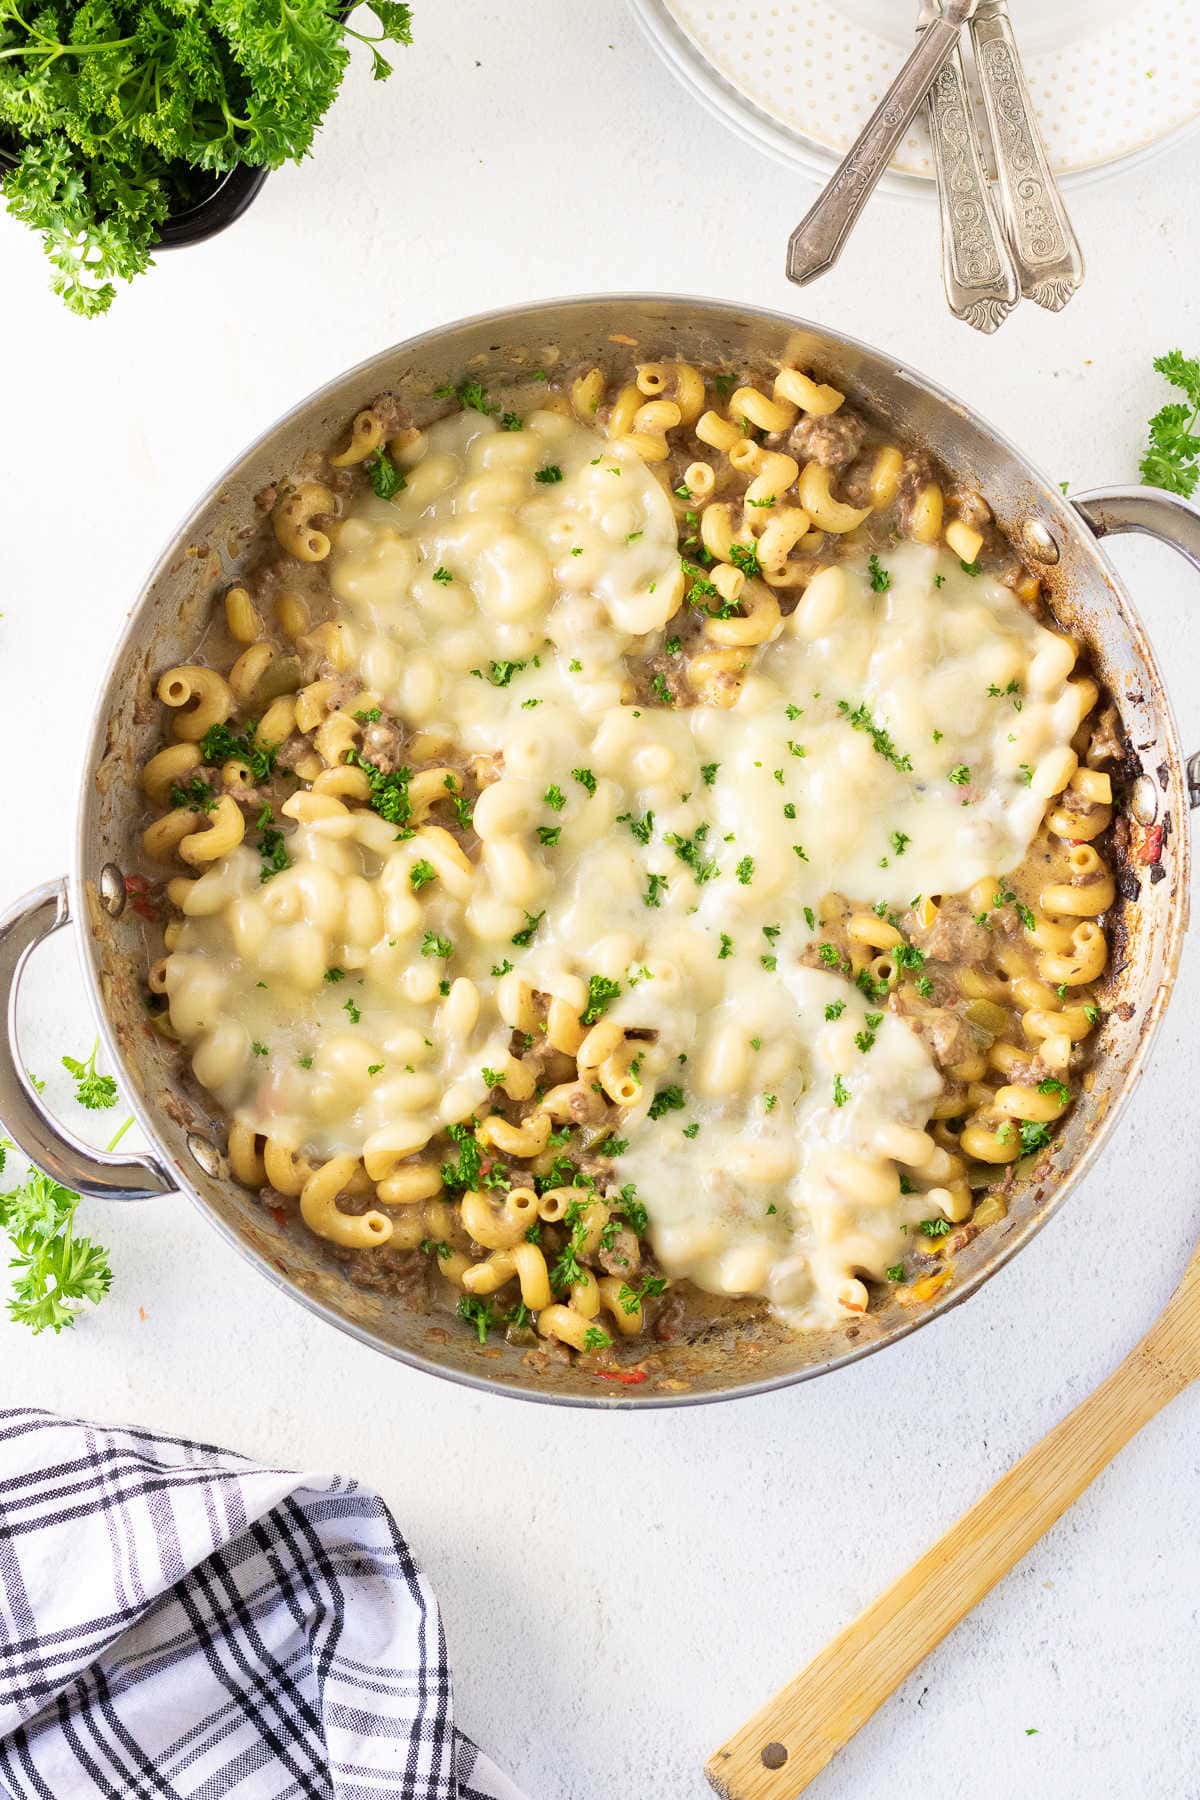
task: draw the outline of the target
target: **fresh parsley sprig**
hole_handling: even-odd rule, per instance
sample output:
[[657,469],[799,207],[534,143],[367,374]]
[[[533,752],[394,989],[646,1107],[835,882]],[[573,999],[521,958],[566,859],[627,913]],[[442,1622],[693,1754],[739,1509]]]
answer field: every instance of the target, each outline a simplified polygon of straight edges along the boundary
[[54,271],[53,287],[72,311],[95,317],[111,306],[117,281],[127,281],[148,268],[160,228],[172,208],[192,204],[211,190],[214,178],[242,164],[273,168],[307,155],[321,120],[336,96],[349,61],[348,37],[369,45],[376,80],[393,72],[379,45],[411,43],[411,9],[397,0],[367,0],[380,30],[372,36],[344,24],[335,0],[288,0],[287,6],[262,6],[255,0],[223,0],[221,5],[182,5],[175,0],[46,0],[24,9],[9,0],[0,6],[0,135],[14,146],[15,162],[3,180],[7,210],[40,233]]
[[67,1056],[61,1057],[62,1065],[72,1076],[75,1082],[77,1102],[88,1110],[105,1110],[115,1106],[118,1097],[115,1078],[111,1075],[104,1075],[97,1073],[95,1066],[100,1041],[97,1035],[87,1062]]
[[1154,359],[1153,368],[1185,396],[1184,401],[1165,404],[1149,421],[1149,443],[1139,465],[1141,475],[1147,483],[1188,498],[1195,492],[1200,475],[1200,434],[1196,431],[1200,416],[1200,359],[1186,359],[1178,349]]
[[[12,1253],[8,1264],[14,1274],[7,1308],[12,1321],[27,1325],[35,1335],[49,1328],[56,1334],[74,1325],[84,1303],[99,1304],[111,1286],[112,1274],[106,1249],[89,1238],[75,1236],[74,1225],[80,1196],[31,1164],[23,1180],[0,1196],[0,1230],[8,1236]],[[98,1038],[87,1061],[66,1056],[60,1059],[75,1081],[77,1102],[89,1110],[108,1109],[118,1100],[115,1079],[95,1072]],[[106,1146],[113,1150],[134,1121],[128,1116]],[[12,1143],[0,1139],[0,1174],[4,1171]]]

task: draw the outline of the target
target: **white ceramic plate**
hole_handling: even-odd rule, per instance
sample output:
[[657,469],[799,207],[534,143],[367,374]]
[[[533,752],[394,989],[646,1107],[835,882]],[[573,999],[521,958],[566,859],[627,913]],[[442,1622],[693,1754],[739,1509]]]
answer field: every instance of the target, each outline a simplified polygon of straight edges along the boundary
[[[636,17],[676,75],[712,110],[761,148],[824,179],[854,139],[911,47],[916,0],[629,0]],[[1142,160],[1200,127],[1200,0],[1010,0],[1010,10],[1052,166],[1067,184]],[[918,118],[898,149],[885,183],[894,189],[931,192],[933,169],[923,118]]]

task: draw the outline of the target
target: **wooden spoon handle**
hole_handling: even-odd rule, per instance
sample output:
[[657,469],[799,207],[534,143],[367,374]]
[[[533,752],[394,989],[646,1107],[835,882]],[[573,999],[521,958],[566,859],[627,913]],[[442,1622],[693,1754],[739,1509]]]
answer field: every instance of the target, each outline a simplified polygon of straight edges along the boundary
[[1128,1441],[1188,1380],[1189,1371],[1165,1349],[1162,1319],[1108,1379],[996,1483],[921,1559],[870,1605],[709,1759],[705,1771],[716,1791],[728,1800],[793,1800],[917,1665],[1028,1551]]

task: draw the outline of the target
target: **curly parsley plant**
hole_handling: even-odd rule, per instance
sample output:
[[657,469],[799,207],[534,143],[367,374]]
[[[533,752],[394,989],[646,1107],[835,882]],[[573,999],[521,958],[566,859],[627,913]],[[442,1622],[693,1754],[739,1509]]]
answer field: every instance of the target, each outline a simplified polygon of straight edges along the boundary
[[0,0],[0,170],[7,209],[41,234],[55,273],[52,285],[72,310],[88,317],[105,311],[114,299],[114,284],[146,270],[163,220],[209,193],[218,177],[242,163],[272,168],[304,156],[341,83],[349,58],[347,37],[370,44],[376,80],[392,72],[378,45],[411,43],[411,8],[394,0],[368,0],[380,30],[373,36],[352,29],[333,0],[41,0]]

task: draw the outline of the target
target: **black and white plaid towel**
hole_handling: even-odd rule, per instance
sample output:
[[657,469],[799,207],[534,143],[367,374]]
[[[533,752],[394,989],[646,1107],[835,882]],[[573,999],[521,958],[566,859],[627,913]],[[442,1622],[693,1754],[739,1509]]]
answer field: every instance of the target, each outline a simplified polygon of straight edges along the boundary
[[22,1409],[0,1411],[0,1783],[17,1800],[523,1800],[516,1787],[454,1726],[450,1674],[438,1607],[383,1502],[348,1479],[260,1467],[214,1447]]

